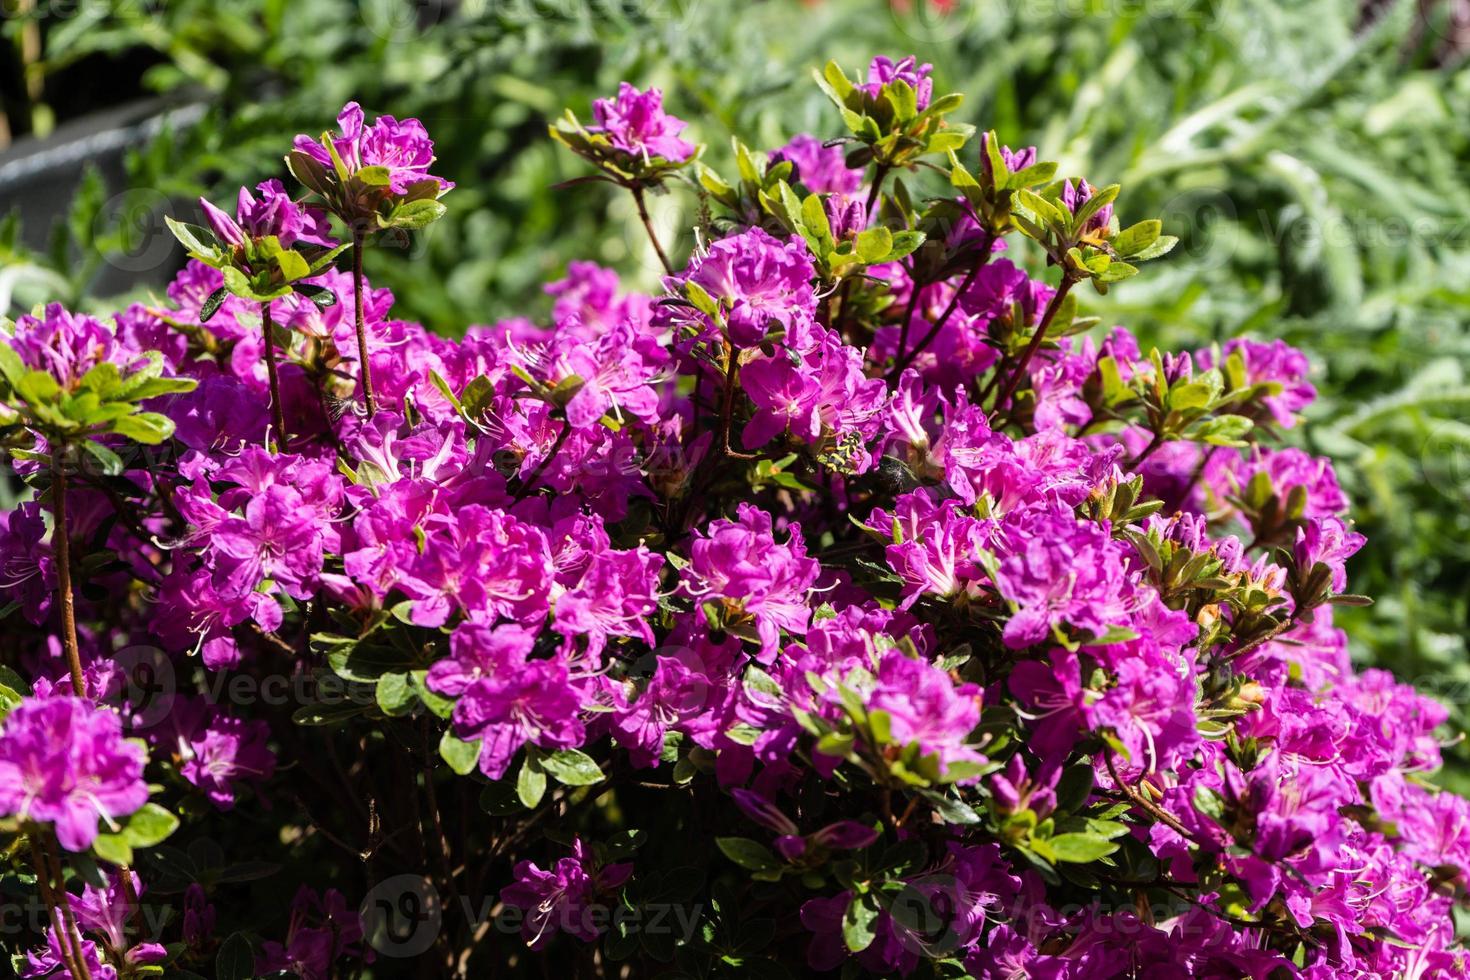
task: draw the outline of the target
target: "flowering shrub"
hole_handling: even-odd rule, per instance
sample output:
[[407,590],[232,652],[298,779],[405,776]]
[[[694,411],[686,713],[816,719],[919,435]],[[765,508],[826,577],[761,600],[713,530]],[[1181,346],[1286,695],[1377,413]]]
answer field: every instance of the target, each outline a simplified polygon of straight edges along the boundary
[[392,316],[392,295],[363,281],[360,251],[376,237],[422,228],[446,208],[424,127],[344,108],[336,134],[298,140],[288,159],[302,196],[271,180],[176,233],[193,256],[160,305],[134,305],[104,322],[52,306],[7,327],[0,349],[0,433],[32,495],[0,519],[7,664],[0,672],[0,790],[9,895],[35,897],[15,966],[28,977],[551,974],[708,976],[1377,977],[1464,975],[1451,915],[1470,874],[1470,803],[1433,787],[1443,709],[1380,672],[1354,673],[1332,608],[1351,602],[1343,563],[1363,545],[1329,464],[1276,442],[1314,395],[1303,356],[1283,345],[1244,340],[1203,352],[1142,352],[1132,336],[1080,313],[1081,286],[1105,292],[1173,245],[1153,219],[1123,226],[1118,186],[1097,186],[951,120],[961,97],[934,93],[928,65],[879,57],[857,83],[832,64],[819,76],[848,131],[833,141],[802,134],[764,157],[737,144],[738,176],[711,173],[658,93],[624,85],[586,127],[569,114],[552,134],[633,199],[651,236],[645,199],[691,177],[709,205],[698,252],[677,265],[654,237],[667,274],[656,297],[624,292],[611,271],[579,262],[555,285],[552,325],[505,321],[452,341]]

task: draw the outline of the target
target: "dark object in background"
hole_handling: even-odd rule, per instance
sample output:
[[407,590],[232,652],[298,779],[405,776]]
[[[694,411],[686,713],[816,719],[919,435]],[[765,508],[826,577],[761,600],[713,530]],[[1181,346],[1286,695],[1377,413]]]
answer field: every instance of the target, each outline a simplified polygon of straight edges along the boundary
[[203,116],[203,104],[178,104],[166,99],[145,99],[87,115],[61,124],[46,139],[24,138],[0,155],[0,216],[19,215],[22,244],[39,252],[47,249],[56,223],[65,220],[89,166],[95,168],[104,182],[107,200],[96,220],[110,224],[119,218],[132,233],[132,247],[121,253],[110,254],[87,287],[96,295],[118,294],[141,284],[164,284],[183,259],[162,222],[173,203],[161,192],[138,188],[129,190],[123,159],[128,150],[146,145],[167,127],[185,128]]

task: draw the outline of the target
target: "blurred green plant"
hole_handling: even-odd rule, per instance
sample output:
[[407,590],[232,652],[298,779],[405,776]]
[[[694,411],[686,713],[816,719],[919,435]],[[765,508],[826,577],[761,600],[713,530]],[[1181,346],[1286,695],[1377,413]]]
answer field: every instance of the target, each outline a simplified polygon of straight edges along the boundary
[[[995,0],[907,1],[898,12],[879,0],[732,4],[703,0],[469,0],[428,4],[396,0],[188,0],[166,3],[69,4],[70,18],[13,17],[4,27],[15,42],[39,18],[41,98],[55,79],[114,58],[146,56],[138,87],[208,106],[202,121],[132,150],[126,163],[130,185],[180,200],[224,192],[275,171],[293,134],[319,132],[344,101],[424,119],[438,140],[438,172],[466,187],[450,215],[413,240],[414,262],[368,253],[368,276],[398,293],[395,311],[449,332],[501,317],[545,314],[539,287],[575,256],[593,255],[648,288],[661,272],[631,199],[563,183],[586,173],[546,137],[546,126],[568,102],[581,113],[623,79],[664,88],[670,110],[722,126],[688,135],[710,147],[705,163],[733,173],[732,136],[755,148],[774,147],[825,118],[824,97],[806,82],[830,55],[851,73],[877,52],[934,62],[938,88],[988,94],[954,114],[1016,146],[1060,147],[1061,170],[1125,184],[1139,213],[1158,213],[1181,244],[1141,286],[1097,301],[1106,322],[1125,322],[1147,342],[1172,347],[1254,333],[1301,345],[1320,368],[1311,451],[1333,455],[1370,545],[1355,558],[1353,589],[1381,597],[1374,607],[1338,611],[1359,655],[1441,695],[1461,729],[1470,725],[1470,422],[1470,113],[1470,75],[1450,27],[1461,0],[1355,3],[1344,0],[1016,4]],[[100,221],[105,195],[90,181],[47,257],[22,252],[11,229],[0,227],[0,300],[30,302],[38,291],[69,299],[85,292],[100,251],[128,248],[131,234]],[[652,219],[671,254],[688,255],[702,206],[694,185],[657,198]],[[1451,789],[1470,792],[1470,749],[1452,751]]]

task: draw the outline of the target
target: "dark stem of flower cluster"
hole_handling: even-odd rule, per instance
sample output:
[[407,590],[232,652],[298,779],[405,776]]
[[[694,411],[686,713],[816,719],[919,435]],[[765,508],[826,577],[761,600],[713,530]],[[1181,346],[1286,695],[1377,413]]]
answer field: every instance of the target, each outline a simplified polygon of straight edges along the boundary
[[1106,766],[1116,787],[1128,800],[1177,833],[1188,841],[1197,842],[1195,835],[1174,817],[1147,797],[1143,791],[1124,781],[1117,771],[1111,750],[1103,749]]
[[891,168],[885,164],[880,164],[876,167],[873,184],[866,201],[865,208],[866,216],[871,223],[874,208],[880,197],[883,183]]
[[[912,321],[918,307],[920,297],[927,284],[921,283],[911,276],[911,294],[904,310],[899,339],[895,351],[895,364],[902,362],[906,365],[913,357],[904,358],[903,354],[907,346]],[[897,368],[900,373],[903,368]]]
[[571,425],[563,420],[562,427],[550,450],[526,479],[514,498],[518,501],[529,495],[536,487],[545,471],[550,464],[559,454],[571,431]]
[[123,888],[124,898],[128,906],[129,919],[138,935],[142,936],[142,910],[136,883],[131,867],[127,865],[119,865],[119,872]]
[[651,219],[647,210],[643,188],[635,184],[630,187],[642,223],[649,239],[666,273],[671,276],[675,274],[675,269],[663,248],[654,229]]
[[755,455],[738,452],[732,448],[731,439],[735,401],[735,386],[737,381],[740,350],[727,342],[726,347],[727,363],[724,382],[724,398],[721,416],[721,442],[723,456],[744,459],[753,459]]
[[73,692],[76,697],[85,697],[85,686],[80,659],[71,577],[70,550],[66,505],[67,479],[64,466],[64,447],[60,441],[53,441],[51,453],[53,520],[53,554],[57,571],[57,586],[62,622],[64,652],[69,668]]
[[272,420],[278,445],[284,447],[286,440],[284,417],[273,338],[273,324],[269,301],[261,303],[261,311],[264,351],[267,368],[271,402]]
[[1135,470],[1164,444],[1165,436],[1163,432],[1157,432],[1146,447],[1127,464],[1128,470]]
[[375,410],[373,386],[363,303],[363,281],[362,256],[364,237],[362,231],[354,231],[353,240],[353,273],[355,312],[355,324],[360,364],[360,371],[362,391],[368,418],[372,417]]
[[1035,329],[1030,341],[1007,381],[1000,390],[992,411],[997,413],[1005,407],[1019,385],[1032,358],[1043,342],[1056,315],[1060,309],[1067,295],[1078,280],[1069,275],[1065,275],[1047,306],[1041,320]]
[[895,364],[888,376],[890,383],[896,380],[915,358],[932,343],[957,308],[962,296],[966,293],[980,272],[989,263],[996,236],[991,232],[987,232],[982,240],[977,260],[956,289],[945,309],[924,336],[913,349],[904,353],[909,323],[905,322],[897,351]]
[[30,851],[38,889],[45,904],[57,939],[57,946],[67,973],[78,980],[91,980],[91,973],[86,961],[81,938],[66,893],[59,861],[51,850],[46,837],[51,831],[33,830],[29,836]]

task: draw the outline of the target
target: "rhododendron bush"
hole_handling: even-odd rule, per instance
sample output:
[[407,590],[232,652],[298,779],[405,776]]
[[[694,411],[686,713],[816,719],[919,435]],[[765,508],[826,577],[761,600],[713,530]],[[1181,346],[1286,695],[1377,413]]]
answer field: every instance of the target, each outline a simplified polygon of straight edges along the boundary
[[[191,256],[164,298],[98,319],[49,305],[5,327],[0,356],[0,434],[29,493],[1,519],[0,793],[11,953],[22,976],[526,976],[1447,977],[1466,973],[1452,918],[1470,870],[1470,803],[1434,787],[1445,711],[1381,671],[1354,672],[1332,609],[1354,603],[1343,565],[1363,545],[1330,465],[1286,440],[1314,395],[1306,357],[1283,344],[1245,338],[1202,351],[1144,351],[1128,331],[1085,315],[1087,291],[1107,292],[1174,244],[1156,220],[1125,220],[1127,197],[955,121],[962,97],[934,92],[928,64],[878,57],[856,81],[831,64],[816,79],[835,102],[834,130],[759,152],[736,142],[737,173],[715,174],[659,92],[629,85],[550,132],[590,168],[577,180],[629,194],[665,274],[650,294],[627,290],[610,269],[578,262],[549,287],[551,316],[479,326],[457,341],[393,317],[394,296],[363,279],[361,253],[418,233],[455,201],[422,124],[345,107],[332,130],[282,148],[293,187],[276,178],[171,224]],[[697,193],[704,204],[692,255],[677,255],[649,220],[649,196]]]

